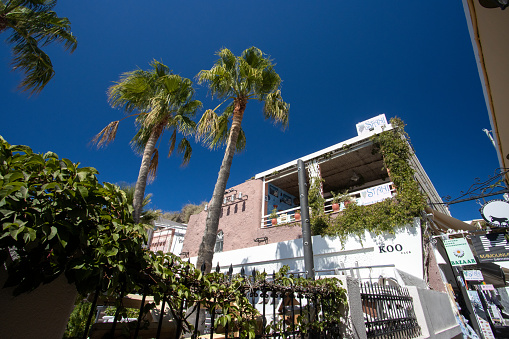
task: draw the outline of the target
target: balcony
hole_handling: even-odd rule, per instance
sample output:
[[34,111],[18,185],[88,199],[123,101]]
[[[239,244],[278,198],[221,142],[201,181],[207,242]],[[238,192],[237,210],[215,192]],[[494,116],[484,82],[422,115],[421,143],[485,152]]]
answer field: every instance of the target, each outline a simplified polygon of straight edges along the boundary
[[[396,191],[392,182],[388,182],[353,192],[349,195],[357,205],[369,205],[391,198],[395,195]],[[293,208],[287,209],[277,212],[277,218],[275,224],[272,223],[272,219],[269,214],[263,215],[261,221],[261,228],[268,228],[286,225],[289,226],[301,221],[295,220],[295,212],[301,208],[299,207],[295,207]],[[339,211],[335,212],[332,208],[332,198],[325,199],[324,210],[326,214],[340,213],[345,207],[344,203],[341,203]],[[323,195],[331,195],[330,192]]]

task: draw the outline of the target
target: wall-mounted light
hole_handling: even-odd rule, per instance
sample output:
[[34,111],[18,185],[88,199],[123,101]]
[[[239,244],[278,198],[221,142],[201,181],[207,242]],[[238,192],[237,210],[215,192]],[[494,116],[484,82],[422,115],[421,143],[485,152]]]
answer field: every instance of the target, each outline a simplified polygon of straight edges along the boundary
[[357,182],[360,178],[360,177],[354,170],[351,178],[352,181]]

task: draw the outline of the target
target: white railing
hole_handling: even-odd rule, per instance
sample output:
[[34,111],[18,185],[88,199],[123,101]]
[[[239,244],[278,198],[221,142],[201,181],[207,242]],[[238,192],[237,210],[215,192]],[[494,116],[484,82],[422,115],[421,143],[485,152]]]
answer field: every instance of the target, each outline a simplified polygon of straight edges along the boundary
[[295,211],[300,210],[300,207],[294,207],[296,208],[289,209],[275,213],[277,214],[277,223],[273,226],[272,221],[271,214],[264,215],[262,218],[262,228],[277,226],[285,224],[295,223],[296,222],[295,217]]
[[[392,182],[379,185],[350,193],[349,195],[357,205],[368,205],[376,203],[392,197],[396,191]],[[291,224],[297,222],[301,222],[295,220],[295,211],[300,209],[300,207],[293,208],[277,212],[276,224],[272,224],[271,214],[269,214],[262,216],[261,227],[264,228],[279,226],[287,224]],[[325,199],[324,208],[326,214],[340,212],[345,209],[345,205],[342,201],[340,205],[339,211],[333,211],[332,206],[332,198]]]

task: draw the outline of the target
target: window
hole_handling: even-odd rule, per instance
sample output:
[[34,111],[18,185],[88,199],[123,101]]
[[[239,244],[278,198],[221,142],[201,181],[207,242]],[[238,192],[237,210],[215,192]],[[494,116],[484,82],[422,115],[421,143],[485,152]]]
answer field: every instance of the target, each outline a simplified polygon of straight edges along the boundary
[[221,230],[217,233],[216,240],[216,241],[214,249],[214,253],[218,253],[223,251],[223,243],[224,235],[222,230]]

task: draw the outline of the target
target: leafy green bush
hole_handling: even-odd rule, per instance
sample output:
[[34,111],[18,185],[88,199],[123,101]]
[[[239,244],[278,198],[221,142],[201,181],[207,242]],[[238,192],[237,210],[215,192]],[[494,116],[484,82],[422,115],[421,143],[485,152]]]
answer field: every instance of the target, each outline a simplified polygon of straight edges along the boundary
[[[75,306],[70,316],[63,338],[65,339],[78,338],[82,338],[83,336],[86,324],[91,308],[92,304],[89,302],[83,300],[79,300]],[[79,299],[82,299],[81,295]]]
[[0,235],[0,262],[7,266],[8,278],[4,287],[15,287],[14,294],[31,291],[41,284],[50,282],[64,273],[70,283],[75,283],[79,293],[85,294],[93,290],[101,283],[104,291],[115,289],[121,281],[127,284],[126,288],[132,287],[134,282],[126,276],[137,274],[147,266],[142,245],[147,239],[142,226],[133,224],[132,217],[132,207],[127,202],[125,194],[116,186],[108,183],[100,184],[96,177],[97,171],[90,167],[81,167],[67,159],[59,159],[55,153],[49,152],[43,155],[35,153],[27,146],[10,145],[0,136],[0,217],[2,228]]

